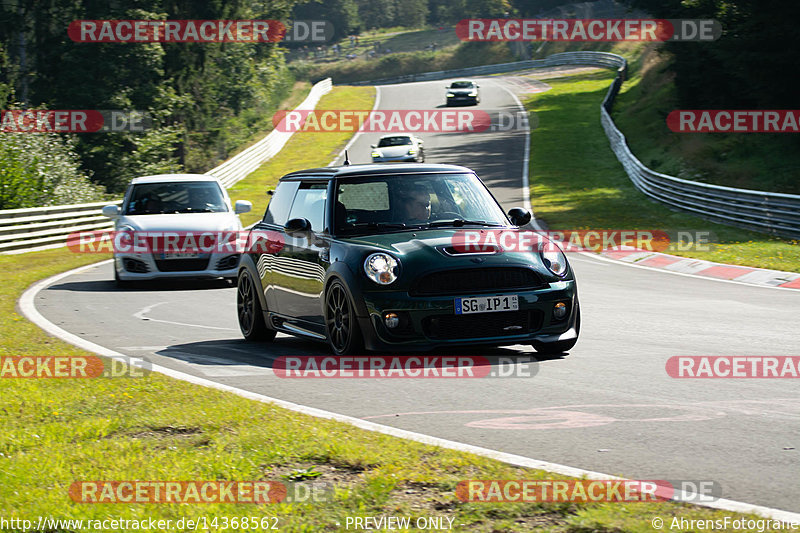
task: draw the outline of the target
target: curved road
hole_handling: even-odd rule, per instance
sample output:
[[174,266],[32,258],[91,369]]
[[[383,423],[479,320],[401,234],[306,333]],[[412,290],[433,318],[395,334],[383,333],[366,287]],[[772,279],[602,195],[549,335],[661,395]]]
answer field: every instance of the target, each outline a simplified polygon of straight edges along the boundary
[[[327,355],[326,346],[280,334],[273,344],[247,344],[241,338],[236,321],[234,288],[220,282],[157,283],[121,291],[114,288],[110,263],[67,277],[39,293],[34,304],[53,323],[90,341],[131,356],[144,357],[157,364],[253,392],[425,434],[546,461],[638,479],[716,481],[724,498],[796,512],[800,511],[800,394],[794,380],[676,380],[665,374],[666,359],[676,355],[798,355],[797,312],[800,307],[800,293],[749,286],[646,270],[575,254],[570,257],[579,280],[583,321],[582,338],[568,357],[535,362],[535,351],[523,345],[496,349],[464,349],[464,354],[515,357],[518,368],[537,371],[533,377],[460,380],[396,379],[389,383],[379,379],[281,379],[272,374],[272,361],[282,355]],[[522,204],[522,166],[526,134],[516,131],[473,134],[424,134],[427,162],[453,162],[474,168],[506,207]],[[381,109],[431,109],[441,105],[445,81],[381,87]],[[478,109],[518,111],[514,98],[503,87],[519,91],[519,79],[491,78],[481,80],[483,101]],[[352,162],[369,162],[369,147],[380,135],[363,133],[351,144]]]

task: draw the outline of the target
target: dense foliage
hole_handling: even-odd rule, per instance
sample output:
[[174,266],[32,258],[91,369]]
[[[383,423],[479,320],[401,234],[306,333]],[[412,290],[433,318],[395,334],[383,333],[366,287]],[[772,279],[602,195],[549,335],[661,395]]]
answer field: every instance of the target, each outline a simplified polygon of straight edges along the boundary
[[[335,42],[373,28],[447,26],[468,17],[539,17],[571,2],[560,0],[269,0],[251,1],[129,0],[117,3],[92,0],[8,0],[0,4],[0,108],[23,107],[53,109],[134,109],[148,112],[155,118],[154,127],[145,133],[80,134],[73,140],[30,140],[41,149],[54,148],[54,159],[68,153],[76,181],[88,177],[111,193],[119,193],[132,176],[173,171],[206,172],[251,139],[254,133],[269,128],[272,113],[294,82],[283,58],[284,45],[270,43],[250,44],[217,43],[213,44],[87,44],[71,42],[66,31],[70,22],[82,19],[239,19],[324,19],[333,22]],[[793,71],[800,46],[800,35],[792,26],[800,13],[800,3],[780,0],[625,0],[628,5],[660,18],[712,18],[720,21],[725,32],[716,42],[670,43],[665,47],[672,55],[680,106],[687,108],[794,108],[794,85],[785,81],[785,73]],[[414,69],[413,61],[434,62],[434,55],[381,59],[387,75]],[[340,79],[379,77],[376,73],[338,72]],[[10,163],[15,156],[9,154],[3,160]],[[5,140],[4,146],[22,142]],[[81,197],[92,194],[86,189]]]
[[716,19],[723,25],[723,35],[715,42],[701,42],[667,43],[666,48],[675,58],[672,68],[676,75],[676,84],[680,105],[685,108],[796,109],[796,86],[786,78],[795,69],[800,55],[800,34],[794,26],[800,18],[800,3],[790,0],[630,0],[631,4],[650,13],[656,18]]
[[90,202],[102,200],[104,196],[101,187],[92,184],[81,169],[78,157],[74,150],[74,140],[52,133],[22,134],[9,133],[0,135],[0,209],[6,209]]
[[119,193],[133,176],[150,173],[181,170],[203,172],[213,167],[248,140],[254,132],[268,128],[272,112],[293,85],[277,43],[242,44],[228,43],[196,44],[174,43],[120,44],[74,43],[66,34],[70,21],[86,19],[288,19],[294,0],[192,2],[188,0],[132,0],[124,2],[105,2],[93,0],[9,0],[0,6],[0,105],[4,110],[16,104],[34,108],[63,109],[131,109],[149,112],[155,119],[155,127],[144,133],[79,134],[74,148],[85,171],[112,193]]

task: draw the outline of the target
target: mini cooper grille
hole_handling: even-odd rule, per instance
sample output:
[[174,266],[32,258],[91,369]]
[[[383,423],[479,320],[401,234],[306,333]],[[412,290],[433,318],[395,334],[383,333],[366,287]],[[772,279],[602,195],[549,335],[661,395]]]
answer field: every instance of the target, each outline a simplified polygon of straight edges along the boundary
[[509,312],[485,313],[462,315],[445,315],[431,316],[424,319],[422,324],[424,333],[428,338],[447,340],[485,338],[519,335],[531,333],[541,328],[542,322],[542,314],[538,311],[511,311]]
[[162,260],[156,259],[155,262],[159,271],[164,272],[200,271],[207,269],[209,258],[205,258],[170,259]]
[[544,284],[540,277],[532,270],[525,268],[484,268],[476,269],[454,270],[434,273],[423,277],[415,283],[410,292],[411,296],[428,296],[465,294],[490,291],[528,290],[542,288]]

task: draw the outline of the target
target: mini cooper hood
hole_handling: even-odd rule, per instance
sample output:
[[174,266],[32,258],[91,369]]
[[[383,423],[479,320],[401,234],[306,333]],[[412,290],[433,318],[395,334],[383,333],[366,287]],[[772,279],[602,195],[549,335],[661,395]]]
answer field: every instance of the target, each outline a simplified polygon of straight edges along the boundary
[[[377,249],[384,250],[400,257],[409,256],[420,253],[426,254],[434,251],[438,254],[450,255],[454,257],[468,257],[476,254],[462,253],[453,253],[454,236],[461,232],[464,228],[451,229],[438,229],[414,230],[376,235],[361,236],[344,239],[348,242]],[[477,229],[471,226],[470,230]]]
[[223,212],[219,213],[191,213],[144,215],[128,215],[120,218],[118,224],[131,226],[138,231],[173,231],[212,232],[237,230],[241,227],[237,216],[232,212]]
[[415,147],[412,145],[404,145],[400,146],[396,146],[380,147],[375,149],[384,157],[396,157],[407,154],[408,150]]
[[384,250],[399,256],[408,255],[420,250],[431,250],[452,245],[452,237],[456,233],[452,230],[436,230],[415,230],[376,235],[360,236],[345,239],[349,242]]

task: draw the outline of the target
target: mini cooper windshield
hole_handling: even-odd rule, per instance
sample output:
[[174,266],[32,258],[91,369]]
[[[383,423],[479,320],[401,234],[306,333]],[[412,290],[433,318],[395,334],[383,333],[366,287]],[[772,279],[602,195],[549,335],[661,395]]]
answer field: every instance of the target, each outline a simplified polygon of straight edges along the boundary
[[342,181],[337,184],[334,229],[336,234],[345,235],[399,231],[410,229],[473,225],[491,227],[505,226],[509,224],[506,216],[480,180],[472,174],[454,173],[438,173],[434,174],[372,176]]

